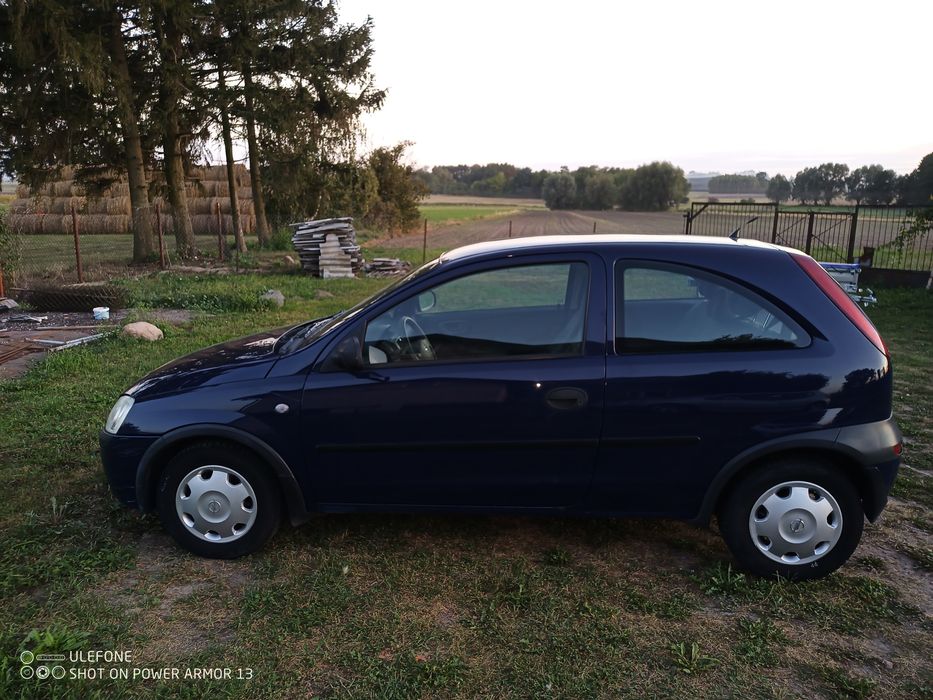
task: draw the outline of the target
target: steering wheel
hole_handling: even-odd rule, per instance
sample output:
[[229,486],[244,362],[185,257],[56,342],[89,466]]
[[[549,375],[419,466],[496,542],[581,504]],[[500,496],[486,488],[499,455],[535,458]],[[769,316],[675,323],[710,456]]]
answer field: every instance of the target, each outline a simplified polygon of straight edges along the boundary
[[[413,317],[406,315],[401,320],[403,336],[399,338],[399,343],[404,342],[407,347],[408,354],[419,360],[435,360],[435,352],[425,332]],[[414,343],[412,338],[416,338]]]

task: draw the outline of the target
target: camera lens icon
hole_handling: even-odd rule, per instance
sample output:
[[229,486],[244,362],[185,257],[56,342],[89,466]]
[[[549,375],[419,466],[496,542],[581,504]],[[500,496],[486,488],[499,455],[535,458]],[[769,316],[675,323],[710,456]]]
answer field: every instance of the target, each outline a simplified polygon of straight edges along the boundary
[[50,671],[49,666],[41,665],[36,668],[36,677],[42,680],[46,679],[50,675]]

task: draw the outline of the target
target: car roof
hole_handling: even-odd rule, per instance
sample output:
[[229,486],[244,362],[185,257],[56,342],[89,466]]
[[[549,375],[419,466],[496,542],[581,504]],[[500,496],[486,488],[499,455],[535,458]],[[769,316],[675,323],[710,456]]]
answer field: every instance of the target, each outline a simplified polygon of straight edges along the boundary
[[734,248],[738,246],[787,252],[791,249],[770,243],[740,238],[736,241],[726,237],[671,235],[593,234],[565,235],[539,236],[491,241],[473,244],[457,248],[444,253],[440,258],[440,263],[451,262],[483,255],[494,254],[550,252],[565,248],[584,249],[603,249],[648,244],[702,246],[720,246]]

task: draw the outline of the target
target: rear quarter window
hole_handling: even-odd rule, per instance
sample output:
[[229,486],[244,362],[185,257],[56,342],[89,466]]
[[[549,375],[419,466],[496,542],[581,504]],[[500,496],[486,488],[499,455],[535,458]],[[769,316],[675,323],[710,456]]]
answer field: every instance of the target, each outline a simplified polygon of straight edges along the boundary
[[811,340],[808,334],[785,312],[756,292],[733,281],[706,271],[685,266],[620,260],[615,268],[615,346],[618,353],[684,352],[711,351],[794,349],[808,346]]

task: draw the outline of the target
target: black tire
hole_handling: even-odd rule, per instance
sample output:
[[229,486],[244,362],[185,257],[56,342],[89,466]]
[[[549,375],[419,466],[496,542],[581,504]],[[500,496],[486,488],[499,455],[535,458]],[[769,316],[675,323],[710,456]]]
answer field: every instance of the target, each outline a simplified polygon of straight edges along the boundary
[[[864,524],[864,511],[855,485],[843,472],[831,464],[817,459],[799,457],[775,459],[743,475],[725,494],[718,510],[720,531],[726,543],[741,567],[759,576],[771,577],[775,575],[794,580],[812,580],[826,576],[844,564],[855,550],[860,540]],[[797,564],[777,561],[764,553],[755,542],[750,527],[751,510],[761,496],[775,487],[788,482],[809,482],[834,498],[841,511],[841,532],[833,546],[814,560]],[[768,545],[769,540],[765,537],[763,544]]]
[[[183,449],[170,460],[163,470],[158,481],[156,499],[158,513],[164,527],[183,548],[202,557],[222,559],[232,559],[258,551],[276,532],[281,522],[283,510],[282,495],[268,466],[248,450],[234,447],[226,443],[202,442]],[[232,469],[244,479],[255,495],[255,501],[251,504],[255,510],[254,519],[246,532],[230,541],[209,541],[198,536],[183,522],[176,509],[176,494],[183,479],[194,470],[208,465],[215,465]]]

